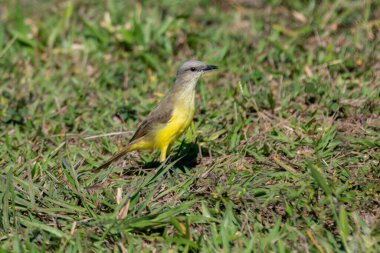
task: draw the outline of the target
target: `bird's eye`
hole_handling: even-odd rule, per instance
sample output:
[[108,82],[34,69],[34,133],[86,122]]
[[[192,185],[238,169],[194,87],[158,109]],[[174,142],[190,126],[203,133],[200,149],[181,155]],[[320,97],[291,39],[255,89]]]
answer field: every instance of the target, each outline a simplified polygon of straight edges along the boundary
[[191,67],[190,70],[194,72],[195,70],[196,72],[196,68],[195,67]]

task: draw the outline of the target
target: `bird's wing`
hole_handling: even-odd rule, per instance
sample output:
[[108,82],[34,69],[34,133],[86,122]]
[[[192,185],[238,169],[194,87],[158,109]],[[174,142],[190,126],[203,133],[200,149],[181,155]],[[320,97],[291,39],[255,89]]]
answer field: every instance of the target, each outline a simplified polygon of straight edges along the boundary
[[168,101],[163,102],[165,103],[160,103],[147,117],[139,126],[137,130],[133,136],[130,141],[130,143],[139,139],[147,134],[153,128],[159,124],[163,124],[168,123],[172,116],[173,108],[172,104]]

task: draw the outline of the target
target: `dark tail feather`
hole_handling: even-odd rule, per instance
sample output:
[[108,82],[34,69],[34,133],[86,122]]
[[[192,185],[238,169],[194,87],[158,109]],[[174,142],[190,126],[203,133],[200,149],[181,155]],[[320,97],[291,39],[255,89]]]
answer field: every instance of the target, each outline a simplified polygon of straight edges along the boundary
[[98,171],[107,167],[113,162],[119,159],[130,151],[129,147],[126,148],[118,152],[105,162],[101,165],[94,170],[97,171]]

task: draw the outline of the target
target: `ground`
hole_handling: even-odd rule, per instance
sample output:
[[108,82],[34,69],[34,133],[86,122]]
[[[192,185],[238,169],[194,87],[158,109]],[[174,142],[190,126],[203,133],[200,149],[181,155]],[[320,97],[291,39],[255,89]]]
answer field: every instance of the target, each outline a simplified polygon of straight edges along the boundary
[[[380,1],[283,1],[279,0],[179,1],[158,1],[78,0],[66,1],[8,0],[0,5],[0,243],[4,251],[15,252],[189,252],[379,252],[380,178]],[[221,67],[198,83],[194,124],[174,146],[167,165],[157,164],[158,152],[131,153],[105,170],[95,171],[96,166],[126,145],[137,125],[159,101],[173,82],[177,68],[187,59],[197,59]]]

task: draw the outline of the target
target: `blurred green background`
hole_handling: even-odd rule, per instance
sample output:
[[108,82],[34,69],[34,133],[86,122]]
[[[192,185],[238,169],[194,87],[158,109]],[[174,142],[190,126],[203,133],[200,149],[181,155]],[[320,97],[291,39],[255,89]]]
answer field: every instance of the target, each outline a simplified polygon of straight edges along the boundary
[[[261,0],[192,1],[50,0],[1,0],[0,8],[0,246],[8,252],[190,252],[380,252],[379,235],[380,59],[380,0],[301,1]],[[130,154],[104,171],[96,172],[91,170],[127,143],[137,125],[159,101],[173,82],[177,68],[187,59],[196,59],[221,67],[218,71],[202,79],[197,88],[195,121],[188,132],[176,144],[171,152],[172,164],[161,166],[155,163],[157,153]]]

